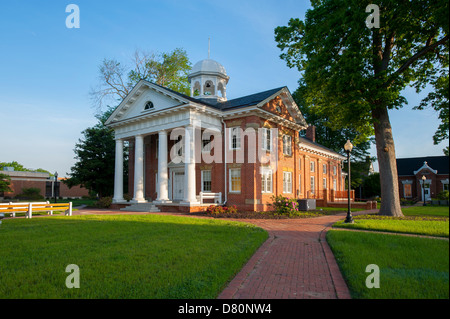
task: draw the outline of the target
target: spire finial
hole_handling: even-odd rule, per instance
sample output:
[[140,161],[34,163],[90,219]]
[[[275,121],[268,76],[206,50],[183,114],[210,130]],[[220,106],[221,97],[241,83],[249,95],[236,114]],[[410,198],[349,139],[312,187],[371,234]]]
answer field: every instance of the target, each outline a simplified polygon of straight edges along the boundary
[[210,59],[210,36],[208,39],[208,59]]

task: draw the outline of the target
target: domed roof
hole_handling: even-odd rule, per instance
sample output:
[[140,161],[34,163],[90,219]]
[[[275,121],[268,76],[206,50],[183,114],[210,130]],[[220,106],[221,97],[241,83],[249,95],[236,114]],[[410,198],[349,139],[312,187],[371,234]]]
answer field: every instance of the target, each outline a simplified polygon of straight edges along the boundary
[[197,73],[212,73],[228,77],[225,69],[221,64],[214,60],[210,59],[205,59],[196,63],[193,67],[191,71],[190,76],[192,76]]

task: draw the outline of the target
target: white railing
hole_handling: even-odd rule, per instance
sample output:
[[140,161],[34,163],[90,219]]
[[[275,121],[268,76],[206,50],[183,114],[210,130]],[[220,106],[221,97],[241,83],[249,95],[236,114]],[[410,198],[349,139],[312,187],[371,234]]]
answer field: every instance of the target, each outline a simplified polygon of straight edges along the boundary
[[200,192],[200,203],[203,204],[205,199],[213,199],[214,201],[214,203],[219,204],[222,202],[222,194],[221,192],[217,193],[205,192]]
[[46,211],[48,215],[53,215],[53,211],[65,211],[65,215],[72,216],[72,202],[66,203],[62,203],[52,204],[48,202],[40,202],[18,203],[0,203],[0,213],[10,213],[14,217],[17,212],[26,212],[26,218],[32,218],[32,212]]

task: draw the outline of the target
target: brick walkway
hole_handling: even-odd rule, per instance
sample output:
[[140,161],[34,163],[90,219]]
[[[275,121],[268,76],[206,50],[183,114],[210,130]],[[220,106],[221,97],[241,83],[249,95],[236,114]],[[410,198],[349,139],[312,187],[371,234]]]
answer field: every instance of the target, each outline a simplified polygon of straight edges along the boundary
[[282,220],[248,220],[252,223],[265,229],[269,232],[269,238],[259,249],[220,295],[218,299],[308,299],[312,298],[319,299],[350,299],[350,294],[333,255],[325,239],[326,230],[335,222],[344,218],[344,214],[314,218]]

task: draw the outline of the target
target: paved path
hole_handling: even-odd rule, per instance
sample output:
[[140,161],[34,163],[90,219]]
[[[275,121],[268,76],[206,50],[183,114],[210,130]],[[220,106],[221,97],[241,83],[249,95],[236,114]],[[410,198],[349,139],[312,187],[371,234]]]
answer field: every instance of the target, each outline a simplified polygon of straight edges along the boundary
[[219,295],[219,299],[308,299],[312,298],[319,299],[350,299],[350,294],[333,255],[325,239],[326,230],[335,222],[345,218],[345,214],[314,218],[281,220],[250,220],[248,221],[265,229],[269,232],[269,238],[258,250],[244,267],[231,282],[225,290]]

